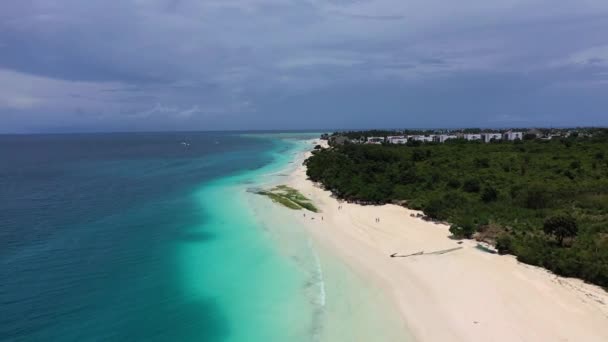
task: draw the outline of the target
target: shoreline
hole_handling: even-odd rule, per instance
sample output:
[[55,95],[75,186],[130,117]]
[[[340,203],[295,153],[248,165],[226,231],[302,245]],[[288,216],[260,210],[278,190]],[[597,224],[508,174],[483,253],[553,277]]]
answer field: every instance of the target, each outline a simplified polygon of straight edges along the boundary
[[[288,209],[266,197],[252,193],[247,193],[248,205],[254,212],[254,216],[283,257],[291,262],[308,280],[303,284],[301,295],[309,301],[309,305],[313,309],[309,334],[313,341],[368,341],[373,340],[403,342],[412,341],[411,335],[400,318],[397,308],[381,287],[369,282],[365,276],[353,268],[331,249],[321,243],[311,235],[304,223],[303,214],[309,219],[314,213],[308,211]],[[300,142],[300,146],[296,148],[297,152],[290,156],[293,160],[280,169],[264,175],[255,181],[255,185],[266,188],[286,183],[299,168],[303,157],[309,150],[313,141],[319,139],[308,139]],[[389,319],[384,319],[383,314],[391,315]]]
[[[286,184],[302,192],[322,211],[317,214],[311,213],[317,220],[305,220],[296,214],[316,242],[340,258],[364,279],[381,288],[394,303],[405,325],[417,341],[608,341],[608,294],[601,288],[576,279],[559,277],[541,268],[520,263],[512,256],[501,256],[484,252],[476,248],[478,242],[470,240],[457,241],[450,239],[447,225],[425,221],[409,215],[419,212],[395,205],[365,206],[340,201],[307,179],[305,166],[300,164],[311,152],[296,156],[297,168],[285,179]],[[421,252],[426,254],[402,258],[390,258],[390,254],[406,255]]]

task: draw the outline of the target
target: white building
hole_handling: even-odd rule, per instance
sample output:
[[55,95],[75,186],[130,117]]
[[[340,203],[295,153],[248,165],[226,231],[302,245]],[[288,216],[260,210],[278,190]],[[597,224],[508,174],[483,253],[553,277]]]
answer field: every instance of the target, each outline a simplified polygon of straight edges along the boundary
[[391,144],[406,144],[408,140],[408,137],[406,136],[388,136],[387,138],[387,142]]
[[493,140],[501,140],[502,138],[502,134],[498,133],[484,133],[482,134],[484,142],[488,143],[492,141]]
[[384,141],[384,137],[368,137],[367,142],[367,144],[382,144]]
[[433,135],[416,135],[412,138],[416,141],[427,142],[431,142],[433,141],[435,136]]
[[464,134],[464,139],[468,140],[469,141],[473,141],[482,140],[482,135],[480,134]]
[[443,134],[438,136],[438,141],[441,143],[443,143],[448,140],[452,139],[456,139],[459,137],[455,135],[447,135]]
[[515,140],[519,139],[519,140],[523,139],[523,134],[522,132],[518,132],[508,131],[504,133],[503,134],[503,139],[512,141]]

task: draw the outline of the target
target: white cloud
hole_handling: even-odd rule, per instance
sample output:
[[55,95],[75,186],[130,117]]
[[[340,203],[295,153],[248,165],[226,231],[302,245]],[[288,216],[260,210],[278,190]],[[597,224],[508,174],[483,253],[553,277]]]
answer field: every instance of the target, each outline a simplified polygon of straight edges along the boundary
[[117,83],[78,82],[54,79],[26,74],[0,68],[0,108],[4,108],[21,110],[42,109],[50,110],[61,109],[67,109],[79,107],[90,107],[107,108],[112,105],[112,98],[101,91],[107,87],[117,87]]
[[601,46],[595,46],[575,53],[571,55],[567,58],[565,62],[571,64],[582,66],[601,66],[608,67],[608,45],[603,45]]

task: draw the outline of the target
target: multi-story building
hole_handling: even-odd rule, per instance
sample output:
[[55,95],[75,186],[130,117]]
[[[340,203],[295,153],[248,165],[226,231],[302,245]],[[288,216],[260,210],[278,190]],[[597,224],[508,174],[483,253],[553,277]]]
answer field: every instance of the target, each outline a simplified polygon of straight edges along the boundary
[[413,140],[417,141],[426,142],[432,142],[434,139],[435,135],[415,135],[414,137],[413,135]]
[[387,142],[391,144],[406,144],[408,140],[408,137],[406,136],[388,136],[387,138]]
[[385,141],[384,137],[368,137],[367,142],[367,144],[381,144]]
[[500,133],[484,133],[482,134],[483,140],[484,142],[488,143],[492,141],[493,140],[501,140],[502,138],[502,134]]
[[512,141],[516,140],[520,139],[519,140],[523,139],[523,134],[522,132],[518,132],[508,131],[504,133],[503,134],[503,139]]
[[443,134],[438,136],[437,135],[439,143],[443,143],[448,140],[452,139],[456,139],[459,137],[455,135],[449,135]]
[[473,141],[482,140],[482,135],[480,134],[464,134],[464,139],[468,140],[469,141]]

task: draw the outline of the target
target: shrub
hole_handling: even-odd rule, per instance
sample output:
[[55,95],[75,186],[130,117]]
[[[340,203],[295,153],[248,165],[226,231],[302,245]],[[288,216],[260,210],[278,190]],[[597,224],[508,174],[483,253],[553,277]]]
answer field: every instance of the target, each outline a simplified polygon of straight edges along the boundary
[[512,240],[510,236],[506,235],[502,235],[497,238],[496,242],[496,246],[495,246],[498,251],[498,253],[502,255],[504,254],[508,254],[512,252]]
[[449,230],[452,235],[456,238],[459,239],[467,238],[471,238],[474,233],[475,233],[475,229],[473,225],[472,224],[468,224],[458,225],[455,224],[450,226]]
[[415,149],[417,150],[414,150],[412,155],[412,159],[414,162],[421,161],[425,160],[427,156],[427,153],[424,151],[420,149]]
[[454,189],[455,189],[459,188],[461,184],[459,180],[453,178],[449,180],[448,179],[447,186]]
[[490,186],[486,186],[483,191],[481,195],[481,197],[482,201],[487,203],[492,202],[497,200],[498,196],[498,192],[494,187]]
[[488,158],[484,157],[480,157],[482,158],[475,158],[474,163],[475,167],[480,168],[488,168],[490,167],[490,163]]
[[549,201],[549,196],[547,188],[539,184],[531,184],[524,194],[524,207],[531,209],[540,209],[548,207]]
[[463,186],[463,190],[470,193],[479,192],[480,188],[481,188],[479,180],[475,179],[468,179],[464,182]]
[[447,210],[447,205],[441,199],[435,198],[430,200],[423,210],[424,214],[433,219],[441,220],[445,220],[447,217],[446,208]]
[[567,214],[559,214],[549,218],[545,220],[543,227],[544,233],[555,236],[560,246],[563,246],[563,242],[564,238],[577,236],[578,228],[575,219],[571,216]]

